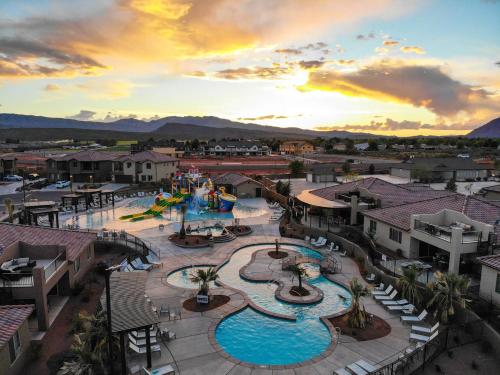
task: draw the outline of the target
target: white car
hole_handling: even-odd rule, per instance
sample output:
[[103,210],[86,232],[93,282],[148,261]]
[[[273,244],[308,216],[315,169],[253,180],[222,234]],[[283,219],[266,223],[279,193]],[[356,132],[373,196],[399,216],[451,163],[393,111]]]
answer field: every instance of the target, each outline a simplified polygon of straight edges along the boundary
[[56,188],[58,189],[62,189],[70,186],[70,181],[61,180],[56,182]]
[[20,176],[16,175],[7,175],[9,176],[5,176],[4,179],[6,181],[21,181],[24,179]]

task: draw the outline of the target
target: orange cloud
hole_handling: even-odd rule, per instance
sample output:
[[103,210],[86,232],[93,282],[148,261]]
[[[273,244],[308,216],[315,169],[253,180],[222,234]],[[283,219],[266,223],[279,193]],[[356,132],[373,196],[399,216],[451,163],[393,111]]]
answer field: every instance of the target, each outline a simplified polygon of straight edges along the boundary
[[424,49],[420,47],[416,46],[403,46],[399,49],[403,52],[407,53],[424,54],[426,53]]
[[388,46],[389,47],[398,45],[399,43],[398,41],[390,40],[384,40],[383,44],[384,46]]

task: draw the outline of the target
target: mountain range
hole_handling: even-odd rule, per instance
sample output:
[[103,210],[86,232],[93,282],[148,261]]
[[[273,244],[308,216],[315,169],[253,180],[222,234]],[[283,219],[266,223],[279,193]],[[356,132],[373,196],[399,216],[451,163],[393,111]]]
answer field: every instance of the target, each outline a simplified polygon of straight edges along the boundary
[[499,117],[489,122],[482,126],[475,129],[466,135],[469,138],[500,138],[500,117]]

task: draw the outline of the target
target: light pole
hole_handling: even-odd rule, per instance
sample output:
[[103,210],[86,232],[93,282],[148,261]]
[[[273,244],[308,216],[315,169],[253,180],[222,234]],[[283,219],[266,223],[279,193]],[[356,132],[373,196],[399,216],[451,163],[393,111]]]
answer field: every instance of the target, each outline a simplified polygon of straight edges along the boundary
[[68,176],[70,177],[70,190],[72,194],[73,192],[73,175]]
[[107,318],[108,340],[108,350],[110,370],[110,374],[114,374],[113,357],[113,343],[112,326],[111,305],[110,282],[110,277],[112,273],[120,268],[119,264],[105,269],[105,274],[106,296],[106,308]]

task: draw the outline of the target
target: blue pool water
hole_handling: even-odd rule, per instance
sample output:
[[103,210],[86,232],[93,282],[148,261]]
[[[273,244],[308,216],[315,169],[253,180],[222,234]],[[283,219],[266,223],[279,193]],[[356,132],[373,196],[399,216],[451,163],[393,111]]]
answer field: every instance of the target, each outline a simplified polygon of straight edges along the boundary
[[[246,281],[239,276],[239,269],[249,262],[253,253],[258,250],[266,248],[272,248],[275,244],[251,245],[235,252],[229,262],[218,271],[221,281],[237,289],[244,291],[254,303],[266,310],[295,317],[296,321],[280,319],[258,312],[251,308],[247,308],[224,319],[217,327],[215,336],[219,344],[227,353],[240,360],[260,365],[286,365],[308,360],[322,353],[329,345],[331,341],[331,336],[329,331],[319,318],[339,311],[349,306],[351,302],[350,293],[344,288],[323,277],[319,272],[318,265],[305,265],[310,276],[308,282],[321,289],[324,294],[323,301],[309,305],[283,303],[275,299],[274,294],[277,287],[274,283],[259,283]],[[291,245],[282,245],[281,249],[292,249],[312,258],[321,259],[321,254],[306,247]]]

